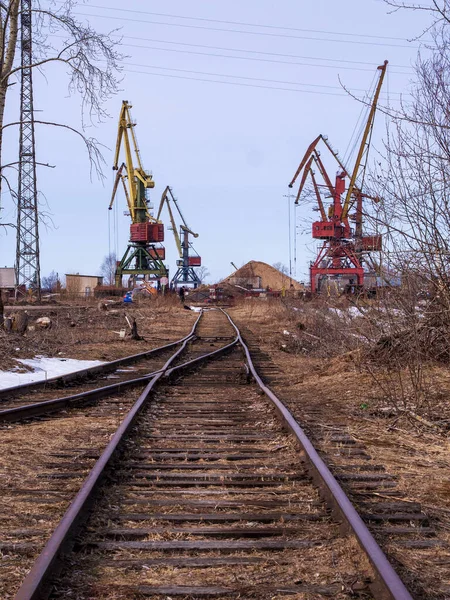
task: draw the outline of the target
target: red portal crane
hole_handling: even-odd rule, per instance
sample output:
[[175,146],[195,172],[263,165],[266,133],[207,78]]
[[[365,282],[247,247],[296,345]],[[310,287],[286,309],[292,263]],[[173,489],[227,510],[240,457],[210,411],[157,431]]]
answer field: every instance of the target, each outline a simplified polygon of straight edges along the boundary
[[[360,290],[364,282],[364,270],[362,264],[362,256],[364,252],[381,251],[381,236],[363,236],[362,226],[363,222],[363,198],[369,198],[378,202],[378,198],[365,195],[356,183],[367,157],[377,105],[388,61],[378,67],[380,73],[353,171],[350,175],[325,136],[320,135],[310,144],[289,186],[293,187],[298,177],[302,174],[295,204],[298,204],[307,179],[311,179],[321,219],[312,224],[312,237],[324,241],[314,262],[310,265],[310,284],[312,292],[320,291],[321,282],[325,279],[336,278],[348,279],[350,287],[357,286]],[[326,170],[317,147],[321,140],[339,164],[334,186]],[[333,200],[326,212],[322,195],[324,189],[327,197]],[[350,180],[344,200],[342,200],[346,185],[345,180],[347,176]],[[318,183],[313,166],[317,168],[321,179]],[[354,230],[350,225],[350,219],[355,222]],[[355,213],[349,213],[355,207]]]

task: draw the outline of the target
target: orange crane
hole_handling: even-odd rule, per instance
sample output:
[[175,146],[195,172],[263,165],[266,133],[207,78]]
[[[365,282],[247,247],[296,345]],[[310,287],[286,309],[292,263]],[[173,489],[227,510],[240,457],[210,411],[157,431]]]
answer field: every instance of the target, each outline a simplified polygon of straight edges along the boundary
[[[324,241],[314,262],[310,265],[310,284],[312,292],[319,291],[323,281],[329,279],[343,279],[348,281],[347,288],[361,289],[364,283],[363,252],[380,251],[382,242],[381,236],[363,236],[363,198],[369,198],[377,202],[379,200],[364,193],[357,184],[358,178],[365,168],[378,101],[388,62],[387,60],[378,69],[380,73],[364,131],[353,170],[349,172],[325,136],[319,135],[309,146],[289,185],[291,189],[301,173],[300,183],[294,204],[299,202],[307,180],[311,180],[321,219],[312,223],[312,237]],[[336,160],[339,166],[334,185],[328,174],[317,148],[321,140]],[[332,203],[326,211],[322,194],[332,198]],[[350,180],[349,185],[345,192],[345,180],[348,176]],[[319,181],[313,167],[316,167],[320,176]],[[351,227],[350,220],[355,221],[355,229]],[[349,213],[355,207],[355,214]]]

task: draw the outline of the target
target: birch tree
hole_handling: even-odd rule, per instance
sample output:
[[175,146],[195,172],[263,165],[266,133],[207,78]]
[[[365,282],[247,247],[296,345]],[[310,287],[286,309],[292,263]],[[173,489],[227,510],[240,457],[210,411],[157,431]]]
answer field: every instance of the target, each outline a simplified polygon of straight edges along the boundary
[[[48,67],[53,63],[63,64],[66,70],[69,95],[77,94],[81,99],[80,127],[78,129],[64,123],[36,120],[37,130],[42,126],[64,127],[82,138],[94,171],[101,177],[102,158],[98,142],[84,133],[86,125],[101,121],[105,117],[104,102],[118,90],[121,56],[117,50],[118,41],[112,33],[104,34],[96,32],[88,23],[78,21],[74,16],[75,0],[66,0],[59,2],[52,0],[35,0],[32,10],[33,32],[33,71],[40,69],[51,82],[52,72]],[[9,90],[12,86],[19,83],[22,69],[20,62],[20,0],[0,0],[0,184],[6,180],[9,186],[6,169],[14,167],[17,163],[3,164],[2,157],[4,130],[9,127],[18,127],[20,121],[4,123]]]

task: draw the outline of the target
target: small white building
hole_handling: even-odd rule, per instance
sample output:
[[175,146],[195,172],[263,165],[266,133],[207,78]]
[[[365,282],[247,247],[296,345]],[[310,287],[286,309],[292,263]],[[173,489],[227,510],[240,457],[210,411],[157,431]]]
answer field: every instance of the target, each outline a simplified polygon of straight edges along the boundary
[[103,283],[103,277],[99,276],[95,276],[75,274],[65,274],[66,282],[66,289],[68,294],[87,297],[94,296],[94,290],[97,286],[101,286]]
[[13,268],[3,267],[5,268],[0,268],[0,291],[7,292],[9,296],[14,292],[16,284],[16,278],[15,269]]

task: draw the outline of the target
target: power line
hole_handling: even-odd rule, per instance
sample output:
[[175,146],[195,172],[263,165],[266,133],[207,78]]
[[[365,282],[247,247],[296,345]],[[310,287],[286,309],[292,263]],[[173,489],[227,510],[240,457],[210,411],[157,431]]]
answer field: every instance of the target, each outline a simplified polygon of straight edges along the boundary
[[125,72],[138,74],[149,75],[171,78],[189,80],[238,86],[273,90],[312,94],[336,96],[345,97],[349,98],[349,95],[344,93],[330,92],[315,90],[310,90],[290,88],[286,88],[275,86],[260,85],[256,84],[238,82],[217,80],[194,77],[164,73],[154,73],[146,71],[133,70],[129,69],[124,69]]
[[[267,83],[272,83],[286,85],[292,85],[340,90],[342,88],[338,86],[333,86],[322,84],[313,84],[281,80],[277,80],[262,78],[223,74],[176,68],[164,67],[152,65],[133,63],[123,63],[124,65],[129,66],[153,69],[164,70],[199,75],[203,75],[215,77],[223,77],[239,79],[251,81],[259,81]],[[366,90],[358,88],[354,88],[353,91],[358,91],[366,93]]]
[[[269,63],[299,66],[308,66],[318,68],[336,69],[338,65],[332,65],[308,63],[286,61],[242,56],[234,56],[204,52],[184,50],[185,49],[163,48],[148,46],[144,46],[133,44],[121,44],[124,46],[136,48],[149,49],[159,51],[203,56],[225,58],[240,60],[244,60]],[[339,65],[339,70],[344,70],[359,71],[372,72],[373,69],[357,67],[352,67]],[[409,75],[410,73],[399,71],[394,71],[395,74]],[[318,59],[321,60],[329,60],[327,59]]]
[[[324,34],[329,35],[340,35],[352,37],[360,37],[387,40],[409,41],[405,38],[386,36],[373,35],[362,33],[361,34],[335,31],[319,30],[291,27],[272,25],[251,23],[239,21],[232,21],[190,16],[146,11],[111,7],[109,6],[95,5],[91,4],[90,7],[95,8],[130,13],[148,15],[198,21],[231,25],[257,27],[268,29],[279,29],[289,31]],[[427,43],[433,43],[428,40]]]
[[157,21],[152,21],[141,19],[134,19],[127,17],[116,17],[108,15],[103,15],[75,12],[77,16],[101,18],[124,21],[143,23],[167,26],[185,28],[234,33],[238,33],[250,35],[276,37],[314,41],[325,41],[338,43],[357,44],[386,47],[419,49],[421,46],[379,43],[353,40],[340,40],[327,38],[323,38],[300,36],[263,32],[246,31],[235,29],[228,29],[213,27],[207,27],[198,25],[170,23]]
[[[232,48],[220,47],[182,42],[176,42],[168,40],[162,40],[150,38],[145,38],[133,36],[122,36],[116,35],[122,39],[130,39],[140,41],[148,41],[156,43],[174,44],[178,45],[208,49],[217,50],[238,52],[280,57],[287,58],[292,58],[306,60],[311,60],[328,61],[342,63],[367,65],[372,67],[379,66],[374,62],[369,62],[338,59],[317,57],[313,56],[304,56],[292,54],[277,53],[253,50]],[[398,65],[389,63],[389,67],[402,68],[412,68],[406,65]]]
[[127,72],[148,75],[154,75],[164,77],[198,81],[231,85],[265,89],[276,90],[315,94],[348,97],[348,94],[341,94],[333,92],[327,92],[311,90],[304,90],[292,88],[286,88],[271,86],[243,83],[237,82],[216,80],[193,77],[163,73],[153,73],[145,71],[139,71],[127,69],[123,69]]
[[[347,67],[341,66],[341,63],[358,65],[367,65],[372,68],[366,69],[353,68],[354,70],[372,71],[378,65],[374,62],[348,60],[342,59],[325,58],[313,56],[305,56],[293,54],[287,54],[235,48],[221,47],[199,44],[195,44],[175,41],[124,35],[112,34],[113,37],[117,37],[121,40],[125,39],[182,46],[212,50],[215,50],[272,56],[305,60],[313,60],[339,63],[340,68],[345,69],[350,69],[353,67]],[[149,46],[145,46],[130,44],[122,44],[131,47],[186,53],[191,53],[184,50],[174,49],[174,50]],[[335,68],[335,65],[308,65],[304,63],[296,63],[285,61],[267,61],[279,64],[290,64],[304,66]],[[390,63],[389,68],[390,72],[401,74],[409,74],[401,72],[392,71],[392,67],[404,69],[408,69],[412,72],[412,67],[405,65],[398,65]],[[251,60],[258,60],[252,58],[221,55],[206,53],[197,53],[202,55]],[[51,37],[58,37],[64,39],[66,37],[55,34]]]

